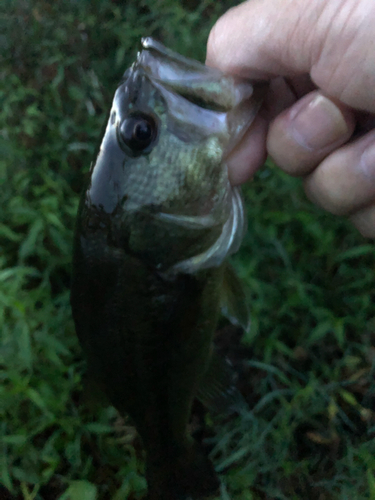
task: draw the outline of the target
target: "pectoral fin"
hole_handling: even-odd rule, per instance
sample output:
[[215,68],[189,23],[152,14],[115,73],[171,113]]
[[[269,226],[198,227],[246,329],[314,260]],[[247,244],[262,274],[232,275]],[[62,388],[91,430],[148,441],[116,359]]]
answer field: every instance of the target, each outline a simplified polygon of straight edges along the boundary
[[248,408],[247,403],[235,385],[235,374],[229,361],[221,358],[215,350],[213,350],[208,368],[199,386],[196,397],[211,411],[218,413],[230,413],[235,412],[240,413]]
[[230,320],[232,324],[241,326],[246,331],[248,331],[250,327],[250,315],[247,294],[244,285],[238,277],[233,267],[228,263],[225,264],[224,276],[222,289],[221,304],[222,313]]

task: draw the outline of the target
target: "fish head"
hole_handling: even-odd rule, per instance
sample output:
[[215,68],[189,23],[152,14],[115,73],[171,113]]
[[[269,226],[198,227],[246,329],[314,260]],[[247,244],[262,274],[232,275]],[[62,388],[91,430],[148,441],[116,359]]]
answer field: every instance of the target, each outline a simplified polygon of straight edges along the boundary
[[[239,193],[230,186],[225,159],[250,125],[261,103],[261,95],[250,82],[237,80],[205,65],[178,55],[152,39],[142,39],[143,48],[133,65],[126,71],[114,97],[107,124],[97,157],[91,169],[90,183],[85,195],[86,208],[102,215],[110,225],[111,244],[143,257],[156,267],[182,272],[195,272],[198,268],[219,265],[226,255],[236,250],[242,237],[244,222],[242,203]],[[220,245],[220,251],[211,248]]]

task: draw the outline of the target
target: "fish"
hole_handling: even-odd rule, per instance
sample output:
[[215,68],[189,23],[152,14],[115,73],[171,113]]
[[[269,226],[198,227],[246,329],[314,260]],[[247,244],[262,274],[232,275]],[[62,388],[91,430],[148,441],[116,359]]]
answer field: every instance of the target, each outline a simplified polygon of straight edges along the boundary
[[248,305],[241,283],[226,259],[238,250],[247,226],[241,191],[229,183],[226,159],[254,120],[264,97],[264,84],[233,77],[178,54],[150,37],[146,37],[134,63],[126,71],[115,92],[104,133],[89,173],[79,205],[74,238],[71,303],[76,332],[86,358],[89,376],[105,393],[110,403],[123,415],[128,415],[139,433],[146,453],[146,474],[149,500],[175,500],[203,498],[217,493],[220,483],[212,463],[187,430],[194,398],[199,398],[210,411],[239,411],[245,401],[233,384],[233,373],[227,361],[218,356],[213,343],[215,329],[222,312],[234,323],[247,328],[249,320]]

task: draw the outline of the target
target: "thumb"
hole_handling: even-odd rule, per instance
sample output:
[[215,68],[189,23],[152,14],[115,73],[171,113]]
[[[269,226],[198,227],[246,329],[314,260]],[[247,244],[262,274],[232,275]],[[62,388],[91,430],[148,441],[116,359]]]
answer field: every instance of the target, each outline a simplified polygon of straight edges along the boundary
[[373,54],[375,39],[373,25],[375,21],[375,5],[373,0],[316,0],[308,2],[304,0],[250,0],[230,10],[219,19],[211,31],[207,47],[207,64],[217,67],[223,71],[240,75],[249,78],[270,78],[276,76],[292,76],[309,73],[314,83],[326,93],[353,107],[371,110],[375,105],[373,89],[375,85]]
[[320,1],[310,2],[303,0],[250,0],[226,12],[217,22],[211,31],[207,46],[207,63],[227,72],[236,73],[246,77],[267,77],[281,75],[285,76],[294,73],[309,73],[314,50],[312,45],[298,43],[298,50],[292,50],[297,40],[301,38],[301,34],[306,35],[306,29],[312,39],[313,46],[320,47],[324,33],[320,33],[317,27],[320,11],[325,9],[325,2]]

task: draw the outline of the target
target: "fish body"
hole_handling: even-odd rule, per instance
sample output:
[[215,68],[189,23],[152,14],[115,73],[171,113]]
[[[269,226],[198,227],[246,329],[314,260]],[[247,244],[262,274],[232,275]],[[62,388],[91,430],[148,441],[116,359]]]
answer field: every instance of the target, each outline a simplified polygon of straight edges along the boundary
[[[213,336],[223,303],[223,284],[226,279],[225,257],[238,249],[244,232],[244,213],[240,194],[228,181],[225,156],[237,143],[255,115],[261,100],[253,86],[176,54],[150,38],[146,38],[136,61],[126,72],[115,94],[104,134],[79,206],[75,236],[71,301],[77,334],[87,359],[89,373],[104,389],[110,401],[121,413],[130,415],[142,439],[147,455],[147,476],[150,500],[196,498],[214,493],[219,485],[213,466],[186,431],[193,399],[197,394],[208,405],[229,404],[233,394],[225,385],[230,378],[216,358],[212,343]],[[239,307],[233,316],[246,316]],[[237,308],[232,305],[229,315]]]

